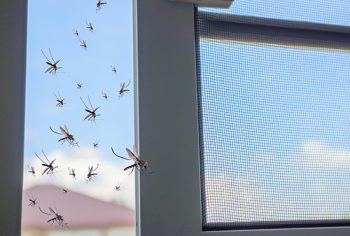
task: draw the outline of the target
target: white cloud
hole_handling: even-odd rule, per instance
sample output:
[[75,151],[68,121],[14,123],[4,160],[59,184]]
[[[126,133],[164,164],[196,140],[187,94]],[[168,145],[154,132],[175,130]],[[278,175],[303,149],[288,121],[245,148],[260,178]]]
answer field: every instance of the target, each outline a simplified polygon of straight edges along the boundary
[[349,175],[344,175],[344,170],[350,169],[350,150],[331,147],[322,142],[314,141],[307,141],[301,145],[295,154],[283,159],[276,155],[259,155],[251,162],[256,164],[248,171],[238,170],[225,176],[206,176],[206,194],[207,218],[208,222],[255,222],[262,221],[334,219],[348,218],[350,209],[349,199],[350,191],[348,187]]
[[[105,201],[112,201],[124,204],[133,209],[135,205],[135,193],[134,174],[130,175],[123,171],[124,165],[121,166],[112,161],[104,159],[98,149],[96,149],[83,147],[70,153],[64,153],[58,150],[46,153],[49,160],[56,159],[54,164],[59,166],[54,175],[41,175],[44,168],[41,163],[37,158],[32,159],[30,165],[34,166],[36,171],[36,176],[31,176],[29,173],[24,175],[24,190],[35,185],[52,184],[63,187],[64,186],[71,190],[89,195]],[[88,166],[96,166],[99,162],[99,167],[97,170],[98,175],[89,183],[86,182],[86,176],[88,172]],[[69,174],[68,167],[76,170],[76,179],[74,180]],[[120,184],[121,186],[120,192],[115,190],[114,186]],[[42,157],[41,153],[37,153]]]
[[[207,222],[253,222],[265,220],[275,220],[280,219],[282,213],[277,211],[280,209],[279,200],[275,197],[271,195],[271,193],[263,189],[261,182],[257,179],[253,179],[245,177],[237,177],[233,179],[222,177],[216,178],[206,177],[206,193],[207,215]],[[286,202],[284,205],[284,210],[287,210],[292,207],[292,204]]]
[[333,148],[329,146],[322,142],[316,141],[308,141],[301,146],[300,150],[294,158],[297,163],[302,166],[300,167],[311,168],[334,169],[350,169],[350,149]]

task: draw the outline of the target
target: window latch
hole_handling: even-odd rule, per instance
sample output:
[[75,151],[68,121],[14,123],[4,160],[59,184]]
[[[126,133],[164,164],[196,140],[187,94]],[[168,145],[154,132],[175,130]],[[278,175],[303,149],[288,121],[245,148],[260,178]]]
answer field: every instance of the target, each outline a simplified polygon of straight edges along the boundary
[[235,0],[171,0],[169,1],[178,2],[191,3],[195,5],[195,6],[202,7],[222,8],[229,8],[234,1]]

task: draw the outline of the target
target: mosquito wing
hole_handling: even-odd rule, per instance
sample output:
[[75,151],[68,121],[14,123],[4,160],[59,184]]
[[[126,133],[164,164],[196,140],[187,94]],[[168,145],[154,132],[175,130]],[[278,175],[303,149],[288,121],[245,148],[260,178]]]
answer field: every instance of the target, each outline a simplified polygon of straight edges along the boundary
[[51,213],[56,215],[57,214],[50,206],[49,210]]
[[128,148],[126,148],[126,150],[128,154],[129,157],[136,162],[138,162],[140,160],[139,156]]
[[66,136],[69,136],[69,131],[66,125],[64,125],[64,128],[60,127],[61,132]]
[[61,134],[66,134],[66,131],[64,130],[65,129],[60,126],[59,129],[61,130]]

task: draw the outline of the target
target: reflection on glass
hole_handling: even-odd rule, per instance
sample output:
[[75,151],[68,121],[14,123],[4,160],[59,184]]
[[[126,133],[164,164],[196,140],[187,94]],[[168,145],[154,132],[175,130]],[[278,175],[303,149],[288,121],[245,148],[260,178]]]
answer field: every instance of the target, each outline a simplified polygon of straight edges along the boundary
[[[25,143],[24,168],[24,184],[22,208],[22,236],[135,236],[134,189],[134,177],[122,169],[132,163],[116,158],[111,151],[111,146],[118,154],[126,156],[125,147],[132,147],[134,138],[133,118],[132,17],[132,2],[98,1],[60,1],[49,0],[45,1],[29,1],[28,34]],[[130,84],[123,96],[119,96],[120,83]]]

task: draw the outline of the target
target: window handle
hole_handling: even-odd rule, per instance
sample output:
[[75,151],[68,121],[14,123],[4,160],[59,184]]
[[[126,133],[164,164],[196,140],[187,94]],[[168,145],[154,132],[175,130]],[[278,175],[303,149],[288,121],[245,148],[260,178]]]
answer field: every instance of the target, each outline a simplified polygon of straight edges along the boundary
[[176,2],[181,2],[194,4],[195,6],[202,7],[222,8],[229,8],[234,1],[235,0],[171,0],[169,1]]

